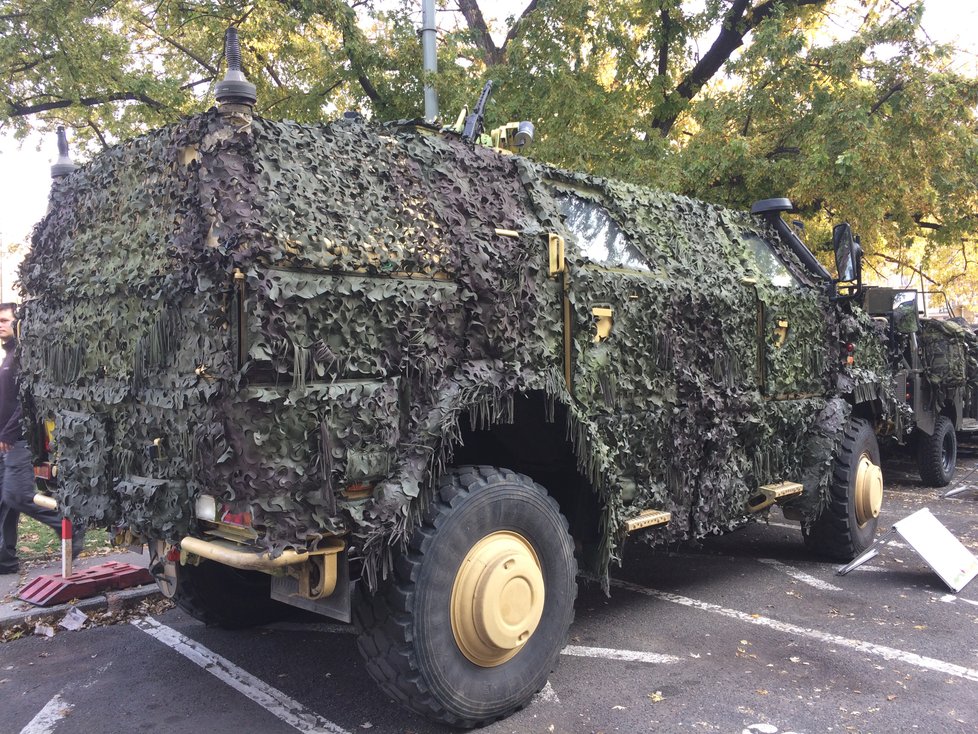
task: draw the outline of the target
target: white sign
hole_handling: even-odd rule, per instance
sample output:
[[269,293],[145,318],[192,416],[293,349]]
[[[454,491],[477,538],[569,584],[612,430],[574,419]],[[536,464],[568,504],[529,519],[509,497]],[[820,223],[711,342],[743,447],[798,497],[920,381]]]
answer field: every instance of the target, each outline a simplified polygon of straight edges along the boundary
[[895,531],[910,545],[954,592],[958,592],[978,575],[978,560],[926,507],[909,516],[895,523],[891,531],[881,537],[866,551],[847,565],[838,570],[837,575],[844,575],[879,553],[875,546],[885,544]]

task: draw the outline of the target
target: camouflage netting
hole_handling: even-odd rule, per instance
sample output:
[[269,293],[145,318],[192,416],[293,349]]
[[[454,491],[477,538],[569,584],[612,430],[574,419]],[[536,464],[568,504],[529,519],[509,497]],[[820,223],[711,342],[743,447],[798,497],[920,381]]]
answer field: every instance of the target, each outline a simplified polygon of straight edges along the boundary
[[[145,536],[178,539],[193,530],[192,499],[204,491],[239,511],[249,510],[267,548],[309,547],[326,535],[344,532],[372,578],[386,568],[450,458],[462,416],[484,427],[511,419],[514,396],[532,392],[567,406],[567,435],[603,508],[600,574],[617,555],[624,520],[649,506],[673,511],[673,522],[644,534],[657,543],[730,529],[743,519],[746,499],[761,485],[786,479],[805,483],[798,508],[811,519],[823,503],[833,454],[853,405],[892,403],[879,378],[886,361],[866,319],[830,302],[826,290],[760,220],[684,198],[563,172],[407,126],[378,128],[348,121],[312,127],[211,112],[112,149],[53,186],[50,211],[38,228],[21,279],[29,299],[23,329],[23,370],[40,418],[55,419],[60,499],[75,522],[128,525]],[[548,276],[548,232],[567,238],[573,365],[570,388],[564,379],[563,279]],[[614,222],[628,251],[609,250],[602,263],[567,217],[567,204]],[[611,336],[596,342],[594,308],[613,308]],[[857,364],[845,367],[842,344],[858,342]],[[372,485],[372,497],[356,500],[357,490]]]

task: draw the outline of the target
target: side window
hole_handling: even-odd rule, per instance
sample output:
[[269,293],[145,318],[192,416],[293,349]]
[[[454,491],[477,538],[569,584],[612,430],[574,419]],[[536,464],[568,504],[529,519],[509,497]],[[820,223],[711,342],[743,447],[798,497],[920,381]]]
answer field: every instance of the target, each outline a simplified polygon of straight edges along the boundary
[[754,263],[759,274],[767,281],[777,287],[785,288],[800,285],[799,281],[794,277],[771,247],[769,243],[756,234],[749,234],[745,237],[749,245],[748,252]]
[[596,201],[565,191],[556,191],[555,195],[566,226],[574,235],[578,242],[583,255],[593,262],[601,265],[649,272],[652,268],[639,250],[631,244],[603,205]]

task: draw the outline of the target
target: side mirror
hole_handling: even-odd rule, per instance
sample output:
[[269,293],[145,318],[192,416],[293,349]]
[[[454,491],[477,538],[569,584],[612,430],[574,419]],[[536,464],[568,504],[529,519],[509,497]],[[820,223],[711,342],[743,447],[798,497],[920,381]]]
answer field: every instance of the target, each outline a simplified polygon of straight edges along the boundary
[[918,332],[919,328],[916,291],[899,291],[893,294],[892,313],[892,321],[894,332],[901,334],[910,334]]
[[850,225],[846,223],[840,223],[833,228],[833,247],[835,254],[836,268],[840,282],[861,282],[861,268],[862,250],[858,242],[854,239]]

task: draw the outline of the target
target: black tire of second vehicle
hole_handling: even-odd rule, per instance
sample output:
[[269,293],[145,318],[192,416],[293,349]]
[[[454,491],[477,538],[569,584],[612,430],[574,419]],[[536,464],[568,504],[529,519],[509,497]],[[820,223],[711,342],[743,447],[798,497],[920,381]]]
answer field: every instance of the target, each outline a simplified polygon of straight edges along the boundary
[[[554,500],[528,477],[493,467],[463,467],[447,472],[421,526],[413,534],[406,552],[396,560],[393,574],[374,595],[360,594],[354,603],[354,620],[359,631],[358,645],[369,672],[382,689],[405,706],[430,719],[466,729],[503,718],[524,707],[545,684],[565,644],[576,598],[576,563],[567,523]],[[517,533],[532,545],[542,572],[545,592],[542,620],[523,648],[512,658],[494,667],[479,667],[463,655],[455,639],[450,618],[451,594],[461,561],[480,539],[501,530]]]
[[282,619],[294,610],[292,606],[270,599],[270,576],[260,572],[239,570],[216,562],[203,560],[197,565],[177,565],[177,583],[173,601],[185,612],[208,625],[229,629],[239,629],[268,623]]
[[917,438],[918,446],[918,467],[921,480],[926,486],[937,487],[943,487],[949,484],[954,474],[956,459],[956,436],[954,426],[951,420],[945,416],[937,416],[933,433],[929,436],[923,433],[919,433]]
[[821,555],[840,561],[850,561],[873,542],[878,524],[878,518],[873,518],[860,527],[856,516],[855,501],[855,481],[860,458],[865,453],[877,467],[880,463],[879,446],[873,429],[869,422],[863,419],[853,418],[846,426],[840,448],[834,459],[829,494],[829,501],[815,521],[807,527],[803,525],[803,533],[806,546]]

